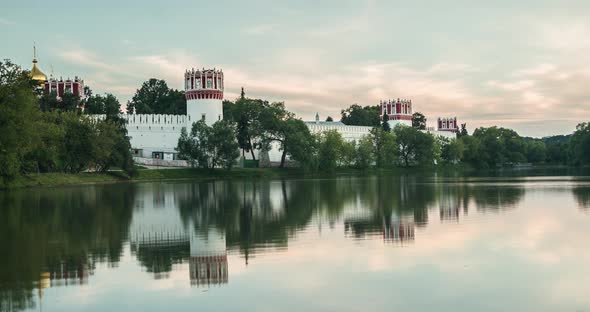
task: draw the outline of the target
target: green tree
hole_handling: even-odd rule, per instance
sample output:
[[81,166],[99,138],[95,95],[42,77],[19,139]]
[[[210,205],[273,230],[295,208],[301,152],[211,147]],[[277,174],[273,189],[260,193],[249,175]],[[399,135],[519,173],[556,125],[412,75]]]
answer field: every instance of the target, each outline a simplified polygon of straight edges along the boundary
[[141,88],[136,91],[136,93],[127,105],[127,113],[148,114],[186,114],[186,99],[183,91],[172,89],[169,88],[164,80],[152,78],[142,84]]
[[363,107],[357,104],[353,104],[348,108],[341,111],[341,122],[347,125],[368,126],[379,126],[381,121],[380,114],[380,106],[367,106]]
[[187,131],[186,127],[182,127],[180,136],[177,145],[175,149],[178,153],[178,157],[181,159],[187,160],[194,168],[197,164],[197,159],[193,157],[193,153],[194,143],[192,139],[189,135]]
[[467,136],[468,134],[467,128],[466,127],[466,123],[462,123],[461,125],[461,129],[460,130],[457,134],[458,138],[459,137]]
[[413,127],[420,130],[425,130],[426,128],[427,119],[426,118],[423,114],[419,112],[415,112],[412,116],[412,127]]
[[19,174],[22,164],[23,157],[34,148],[34,144],[38,139],[39,132],[35,124],[39,117],[38,107],[38,103],[32,89],[32,83],[27,72],[23,70],[18,66],[7,60],[3,62],[0,60],[0,183],[5,185],[9,183]]
[[387,114],[385,112],[382,117],[382,122],[381,124],[383,131],[390,132],[391,130],[391,128],[389,124],[389,118]]
[[280,129],[275,138],[281,143],[281,149],[283,152],[280,167],[283,168],[285,164],[286,156],[289,155],[294,160],[300,163],[304,167],[311,169],[317,168],[317,164],[313,162],[314,158],[315,141],[304,122],[299,119],[290,118],[281,122]]
[[354,141],[350,142],[344,141],[342,147],[341,157],[340,157],[342,165],[346,167],[350,167],[354,165],[355,164],[356,152],[356,142]]
[[441,150],[441,158],[444,163],[454,164],[461,160],[463,156],[464,148],[463,141],[459,139],[450,139],[443,137],[438,138]]
[[97,150],[94,149],[95,129],[95,123],[91,120],[85,117],[80,118],[80,116],[74,113],[63,113],[59,116],[61,117],[65,133],[64,134],[64,148],[61,157],[65,171],[71,173],[77,173],[88,167],[94,157],[93,153]]
[[63,171],[63,162],[60,156],[64,154],[64,140],[65,130],[62,123],[60,123],[61,117],[59,112],[49,112],[40,114],[40,118],[35,124],[39,137],[33,143],[33,149],[28,152],[25,157],[25,166],[23,169],[24,172],[40,172],[42,173]]
[[237,124],[237,139],[239,146],[242,150],[242,155],[245,152],[250,152],[252,159],[256,160],[254,150],[258,147],[256,143],[261,140],[261,138],[263,131],[260,121],[260,117],[263,111],[270,108],[271,106],[268,102],[258,99],[252,99],[244,97],[240,97],[231,108],[229,111],[230,119],[235,121]]
[[98,94],[88,97],[85,103],[84,110],[84,114],[102,114],[110,116],[115,116],[121,114],[120,107],[120,103],[116,97],[109,93],[107,93],[103,96]]
[[373,140],[374,158],[376,162],[377,167],[382,168],[392,167],[396,158],[397,152],[397,146],[394,134],[391,133],[380,128],[373,128],[370,132],[370,136]]
[[585,122],[577,125],[575,131],[571,137],[569,145],[570,152],[572,159],[571,158],[572,164],[579,166],[582,165],[586,165],[590,163],[590,123]]
[[334,121],[332,117],[330,116],[329,115],[326,119],[326,122],[333,122]]
[[178,142],[176,150],[178,151],[180,158],[185,159],[194,166],[195,165],[201,168],[208,168],[213,165],[210,161],[210,156],[213,151],[209,142],[211,135],[211,128],[206,124],[204,120],[193,123],[190,134],[188,134],[185,128],[181,129],[181,135]]
[[344,141],[341,134],[335,130],[330,130],[322,133],[319,137],[319,166],[322,170],[329,171],[333,171],[337,167],[345,162],[343,158],[343,154],[345,142]]
[[474,131],[473,136],[478,139],[480,143],[479,150],[479,157],[481,161],[486,167],[493,168],[504,166],[508,164],[517,163],[526,161],[525,152],[526,144],[523,138],[518,135],[515,131],[509,129],[494,127],[485,128],[481,127]]
[[63,96],[61,98],[59,102],[58,100],[58,106],[60,110],[60,111],[69,112],[78,112],[80,108],[81,100],[79,96],[70,92],[64,92]]
[[51,93],[45,93],[40,97],[39,102],[39,106],[42,112],[50,112],[59,109],[59,102],[57,98],[57,92],[53,91],[49,92]]
[[415,164],[422,165],[432,164],[436,155],[434,138],[431,134],[422,132],[416,128],[402,125],[401,125],[394,128],[394,133],[399,147],[398,152],[402,165],[407,167]]
[[105,112],[105,108],[104,97],[99,95],[90,95],[92,96],[88,97],[84,105],[84,113],[87,114],[97,115],[98,114],[104,114]]
[[362,169],[366,169],[372,166],[374,162],[374,151],[373,140],[368,134],[360,139],[356,147],[355,164],[357,168]]
[[229,170],[234,166],[239,155],[239,146],[236,140],[236,133],[235,126],[228,121],[222,120],[214,123],[211,130],[211,136],[208,142],[212,145],[210,149],[214,151],[212,163],[216,166],[220,166],[228,170]]
[[459,139],[464,147],[463,155],[461,161],[469,164],[477,168],[487,167],[487,163],[481,157],[481,144],[478,138],[471,136],[464,136]]
[[545,161],[547,157],[546,152],[546,146],[544,142],[540,140],[530,140],[527,142],[526,149],[526,157],[528,162],[534,163],[538,163],[543,162]]

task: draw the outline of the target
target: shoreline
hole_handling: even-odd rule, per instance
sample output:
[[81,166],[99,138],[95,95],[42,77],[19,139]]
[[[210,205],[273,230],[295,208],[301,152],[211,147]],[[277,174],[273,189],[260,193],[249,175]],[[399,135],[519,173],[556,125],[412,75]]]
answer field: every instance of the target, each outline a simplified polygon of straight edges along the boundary
[[40,173],[23,175],[18,177],[8,186],[0,186],[0,191],[42,187],[60,187],[65,186],[146,182],[169,181],[202,181],[215,180],[238,179],[313,178],[331,178],[343,176],[394,175],[406,174],[419,175],[427,173],[481,175],[479,174],[494,175],[504,172],[514,173],[528,171],[536,171],[571,170],[573,167],[561,166],[536,166],[526,169],[509,168],[496,171],[487,171],[475,170],[465,166],[454,165],[450,166],[433,167],[389,168],[385,169],[373,168],[364,170],[353,168],[340,168],[330,172],[307,172],[300,168],[236,168],[229,171],[221,169],[199,169],[195,168],[161,169],[139,169],[135,177],[129,178],[120,171],[112,171],[105,173],[86,172],[73,174],[65,173]]

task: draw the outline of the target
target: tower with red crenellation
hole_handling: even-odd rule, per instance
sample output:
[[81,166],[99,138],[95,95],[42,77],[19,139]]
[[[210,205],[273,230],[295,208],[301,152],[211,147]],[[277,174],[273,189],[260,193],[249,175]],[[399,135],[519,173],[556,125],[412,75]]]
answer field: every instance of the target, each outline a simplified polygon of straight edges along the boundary
[[390,100],[380,101],[381,112],[381,116],[386,115],[391,128],[393,128],[398,125],[401,124],[409,126],[412,126],[412,116],[413,112],[411,100],[404,99],[400,100],[399,98],[396,100]]
[[210,126],[215,122],[223,119],[223,104],[224,78],[223,71],[214,69],[196,69],[186,70],[184,77],[185,93],[187,104],[188,127],[190,130],[191,124],[200,120],[204,120],[206,124]]
[[439,117],[437,120],[437,124],[438,130],[439,131],[458,132],[459,128],[458,127],[457,118],[455,117],[447,118],[443,118]]

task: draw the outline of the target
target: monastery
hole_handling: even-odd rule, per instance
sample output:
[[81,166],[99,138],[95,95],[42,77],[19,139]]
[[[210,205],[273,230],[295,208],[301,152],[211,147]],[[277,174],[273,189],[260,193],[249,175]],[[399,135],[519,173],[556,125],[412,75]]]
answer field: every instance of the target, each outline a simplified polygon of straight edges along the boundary
[[[187,162],[177,159],[176,149],[182,127],[189,129],[195,121],[203,120],[210,126],[217,121],[223,119],[224,79],[224,74],[222,70],[215,69],[195,69],[185,70],[183,81],[187,104],[187,115],[135,114],[121,114],[127,122],[127,129],[130,137],[135,161],[141,164],[154,165],[185,166]],[[64,92],[71,92],[83,97],[84,81],[77,77],[73,79],[49,78],[37,67],[36,53],[31,71],[32,80],[37,81],[39,89],[46,93],[56,92],[58,97],[63,96]],[[348,141],[358,140],[369,133],[372,127],[347,125],[338,121],[321,121],[317,113],[314,121],[304,121],[311,133],[315,134],[330,130],[336,130]],[[412,126],[413,104],[411,100],[399,99],[380,101],[381,115],[386,114],[392,129],[398,125]],[[437,128],[428,128],[424,131],[448,138],[455,138],[458,131],[458,126],[456,116],[451,118],[437,118]],[[271,163],[280,163],[281,153],[278,144],[273,144],[267,156]]]

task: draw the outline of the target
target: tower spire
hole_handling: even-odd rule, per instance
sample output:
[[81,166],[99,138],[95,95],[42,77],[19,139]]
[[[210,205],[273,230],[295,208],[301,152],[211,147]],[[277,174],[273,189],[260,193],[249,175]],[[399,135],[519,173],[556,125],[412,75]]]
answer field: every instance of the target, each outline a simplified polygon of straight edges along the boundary
[[33,59],[33,63],[37,63],[36,54],[36,45],[34,41],[33,48],[34,55]]

